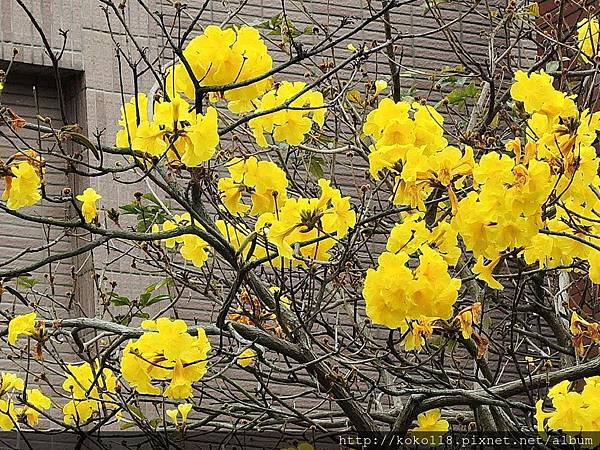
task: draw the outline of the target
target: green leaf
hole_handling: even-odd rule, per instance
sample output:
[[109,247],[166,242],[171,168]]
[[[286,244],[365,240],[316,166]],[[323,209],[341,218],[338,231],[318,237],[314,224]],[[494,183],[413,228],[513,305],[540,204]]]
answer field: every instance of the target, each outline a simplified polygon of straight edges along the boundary
[[142,196],[142,197],[147,200],[162,208],[162,207],[158,199],[151,193],[147,193]]
[[16,286],[21,288],[30,289],[34,287],[35,285],[39,284],[39,281],[31,277],[23,276],[19,276],[16,280]]
[[114,321],[117,323],[124,325],[129,325],[131,321],[131,319],[129,315],[117,315],[114,317]]
[[464,104],[468,98],[472,98],[476,96],[478,92],[475,85],[472,81],[468,86],[454,90],[448,94],[447,99],[450,104],[457,105]]
[[312,155],[308,159],[308,169],[309,173],[319,179],[325,176],[322,165],[326,162],[322,158]]
[[140,305],[145,306],[150,299],[151,297],[151,293],[144,293],[140,295],[139,300]]
[[129,298],[125,296],[117,294],[118,293],[112,292],[109,295],[111,303],[116,306],[127,306],[131,305],[131,302]]
[[141,211],[138,205],[134,203],[129,204],[120,206],[119,207],[123,212],[123,214],[139,214]]
[[315,25],[310,25],[306,26],[303,32],[303,34],[308,35],[318,34],[319,32],[319,28],[314,26]]
[[560,67],[560,62],[558,61],[553,61],[555,60],[551,61],[548,61],[545,67],[545,71],[548,72],[556,72],[558,71]]
[[158,295],[153,297],[148,300],[144,305],[145,307],[150,306],[165,300],[170,300],[170,296],[167,294],[160,294]]

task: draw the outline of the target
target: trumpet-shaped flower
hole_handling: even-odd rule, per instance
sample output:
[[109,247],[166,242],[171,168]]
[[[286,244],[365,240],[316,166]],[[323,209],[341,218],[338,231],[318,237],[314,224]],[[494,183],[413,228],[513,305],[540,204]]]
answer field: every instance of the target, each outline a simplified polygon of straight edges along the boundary
[[8,209],[16,210],[25,207],[34,205],[40,201],[41,197],[41,179],[39,173],[30,162],[22,162],[10,168],[13,176],[5,176],[6,186],[2,196],[2,200],[6,201]]
[[84,190],[84,192],[76,197],[82,204],[82,215],[84,216],[86,223],[91,223],[97,216],[97,209],[96,202],[102,198],[93,188],[89,187]]
[[160,318],[155,321],[146,321],[141,325],[148,330],[139,339],[129,342],[123,351],[121,363],[121,369],[124,379],[139,393],[156,395],[161,394],[160,382],[170,382],[162,394],[167,397],[174,398],[189,398],[192,394],[192,384],[202,378],[206,372],[207,355],[211,347],[203,328],[197,328],[197,336],[189,335],[186,323],[181,320],[171,320],[167,318]]

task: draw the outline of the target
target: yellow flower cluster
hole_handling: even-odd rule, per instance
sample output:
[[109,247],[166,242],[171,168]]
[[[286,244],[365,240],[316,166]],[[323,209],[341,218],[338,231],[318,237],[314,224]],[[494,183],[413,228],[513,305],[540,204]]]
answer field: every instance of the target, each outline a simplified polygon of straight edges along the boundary
[[[578,112],[572,99],[557,91],[551,93],[553,78],[543,72],[528,76],[520,71],[511,92],[515,100],[522,101],[530,115],[527,126],[531,131],[524,152],[519,145],[506,146],[515,153],[516,161],[528,162],[526,172],[520,165],[514,167],[515,183],[522,186],[518,192],[521,198],[513,202],[514,230],[521,229],[511,247],[524,246],[523,257],[528,264],[538,262],[543,267],[553,267],[563,264],[571,264],[575,258],[587,260],[590,266],[589,275],[593,282],[600,283],[600,252],[584,242],[599,245],[600,223],[589,213],[600,208],[600,200],[592,188],[600,186],[600,178],[598,174],[599,159],[593,145],[600,127],[600,112],[590,114],[588,110]],[[548,213],[548,206],[552,205],[551,213],[541,217],[539,209],[542,204]],[[567,236],[548,235],[545,230],[554,233],[562,233]],[[582,242],[572,239],[569,235],[577,236]],[[499,178],[496,167],[493,177]],[[540,91],[540,85],[550,86]]]
[[[457,241],[457,235],[477,260],[472,269],[478,278],[494,289],[503,289],[502,285],[492,275],[504,254],[516,250],[530,264],[537,262],[542,266],[569,264],[576,258],[589,261],[591,281],[600,283],[600,252],[592,247],[600,244],[600,224],[588,212],[600,209],[600,200],[591,186],[599,186],[598,168],[599,160],[593,145],[600,127],[600,113],[579,112],[573,98],[553,88],[553,77],[543,72],[529,74],[519,71],[511,88],[512,98],[527,116],[526,143],[516,138],[505,143],[503,151],[489,151],[476,160],[471,148],[460,149],[449,146],[443,137],[442,120],[433,109],[422,105],[382,100],[378,108],[370,113],[362,131],[376,141],[370,156],[371,174],[376,178],[384,168],[397,176],[394,203],[413,207],[421,211],[426,209],[425,200],[437,191],[441,209],[447,208],[448,217],[433,229],[427,226],[422,215],[404,215],[391,232],[385,253],[380,256],[378,268],[368,270],[363,292],[369,316],[374,323],[411,332],[405,341],[406,347],[418,349],[432,332],[431,319],[450,317],[459,284],[448,275],[448,267],[456,264],[461,254]],[[436,276],[428,278],[420,273],[424,258],[439,269]],[[410,256],[420,258],[421,264],[416,270],[408,267]],[[463,333],[470,335],[468,324],[460,322]],[[441,296],[433,294],[436,283],[440,283]],[[445,199],[439,196],[440,190],[446,194]]]
[[[280,257],[294,261],[294,257],[307,258],[313,260],[324,261],[330,258],[329,251],[339,239],[343,238],[356,223],[356,213],[353,211],[348,197],[342,197],[339,190],[331,187],[330,181],[321,178],[318,182],[322,192],[320,198],[289,198],[277,213],[264,213],[257,219],[256,230],[260,232],[264,231],[270,243],[276,245]],[[296,253],[293,247],[296,243],[312,240],[316,241],[298,248]]]
[[[272,59],[264,42],[255,28],[246,26],[223,29],[215,25],[210,25],[205,29],[203,34],[194,38],[184,50],[184,56],[201,86],[222,86],[244,82],[263,76],[272,69]],[[266,77],[261,80],[242,87],[224,91],[224,97],[228,104],[229,110],[236,113],[248,112],[254,109],[254,102],[272,86],[272,77]],[[166,81],[166,89],[173,98],[177,93],[182,93],[190,99],[195,99],[195,89],[186,67],[180,62],[169,69]]]
[[[165,239],[164,243],[167,248],[174,248],[177,244],[181,244],[179,251],[181,255],[186,261],[190,261],[195,267],[201,268],[208,259],[209,246],[208,243],[198,236],[193,234],[184,235]],[[174,220],[166,220],[162,225],[162,231],[170,231],[175,230],[180,226],[187,226],[192,224],[191,216],[188,212],[183,214],[174,216]],[[158,224],[154,224],[152,228],[153,233],[159,232],[160,228]]]
[[366,303],[366,312],[373,323],[384,325],[391,329],[400,328],[403,333],[408,329],[410,321],[430,317],[445,319],[452,317],[453,312],[452,308],[457,299],[461,281],[450,276],[447,263],[439,253],[425,244],[421,249],[418,268],[413,269],[408,266],[409,254],[401,250],[394,252],[383,252],[378,259],[378,267],[368,269],[363,289],[363,293]]
[[323,96],[319,91],[311,90],[301,92],[306,89],[306,84],[302,82],[291,82],[283,81],[278,88],[267,92],[257,103],[256,113],[266,112],[274,108],[286,106],[280,110],[270,113],[266,113],[250,120],[249,125],[258,144],[262,147],[267,147],[268,143],[264,133],[270,134],[275,142],[285,142],[291,146],[300,145],[305,139],[306,134],[311,130],[313,122],[322,128],[326,112]]
[[578,45],[583,55],[584,61],[589,62],[599,55],[600,29],[600,21],[595,18],[581,20],[578,24],[577,32],[578,34]]
[[527,244],[537,232],[542,223],[542,208],[552,190],[550,166],[545,162],[534,159],[534,144],[528,145],[524,155],[520,155],[521,144],[518,139],[507,145],[507,149],[515,149],[515,158],[495,152],[490,152],[483,156],[473,170],[473,181],[478,190],[470,193],[459,203],[453,224],[459,232],[467,248],[472,251],[476,257],[486,257],[493,260],[503,251],[521,247]]
[[600,443],[596,432],[600,427],[600,409],[598,405],[598,399],[600,395],[600,376],[585,378],[585,385],[580,393],[570,389],[570,382],[566,380],[557,384],[550,389],[548,394],[552,407],[549,411],[544,411],[544,399],[537,400],[535,417],[537,424],[537,430],[544,437],[547,430],[560,430],[570,436],[582,436],[591,438],[593,443],[590,447],[594,447]]
[[384,168],[398,174],[401,170],[401,163],[405,162],[409,152],[427,157],[447,146],[447,141],[444,137],[444,119],[434,108],[417,102],[411,103],[403,101],[396,103],[389,97],[381,100],[377,108],[368,114],[366,121],[363,126],[363,133],[372,138],[375,143],[371,148],[369,159],[371,175],[377,180]]
[[244,214],[251,208],[242,202],[243,193],[250,193],[252,204],[250,214],[257,215],[275,211],[286,202],[288,181],[285,172],[275,164],[269,161],[260,161],[253,156],[246,159],[234,158],[226,164],[231,177],[218,179],[218,187],[223,203],[229,212],[233,214]]
[[212,158],[219,143],[217,112],[215,108],[209,107],[204,115],[191,112],[191,105],[179,95],[154,104],[154,116],[150,121],[147,110],[148,100],[145,94],[138,94],[137,98],[132,98],[121,110],[121,118],[119,123],[123,128],[117,133],[116,142],[117,147],[131,148],[157,158],[167,154],[168,159],[180,161],[188,167],[195,167]]
[[88,362],[78,365],[67,365],[67,369],[66,378],[62,386],[64,390],[70,393],[71,400],[64,405],[63,410],[65,423],[81,425],[89,421],[93,414],[107,409],[111,409],[117,406],[111,399],[111,394],[114,394],[117,384],[117,380],[112,370],[101,366],[100,360],[95,360],[93,365]]
[[[7,202],[8,209],[16,210],[24,207],[33,206],[41,200],[41,188],[45,170],[44,167],[44,160],[36,151],[29,150],[12,157],[14,163],[9,165],[11,175],[4,176],[5,182],[5,189],[2,195],[2,200]],[[18,161],[25,158],[25,161]]]
[[51,408],[52,404],[50,399],[37,388],[31,389],[26,389],[24,393],[24,402],[22,406],[15,406],[17,400],[14,396],[14,390],[22,394],[25,388],[25,384],[23,379],[11,373],[5,372],[0,374],[0,428],[4,431],[9,431],[13,429],[17,423],[25,423],[31,427],[35,427],[39,421],[40,412]]
[[172,320],[163,317],[153,321],[144,321],[141,327],[147,330],[139,339],[129,342],[124,349],[121,364],[121,371],[124,378],[138,393],[157,395],[162,393],[158,384],[170,382],[162,395],[172,398],[189,398],[192,394],[192,384],[202,378],[206,374],[207,356],[211,346],[202,327],[197,329],[197,337],[190,335],[186,323],[181,320]]
[[[449,319],[452,315],[452,307],[456,300],[461,284],[460,280],[451,277],[447,267],[456,265],[461,253],[458,246],[457,233],[448,222],[442,221],[431,230],[426,225],[421,213],[403,215],[403,222],[395,225],[391,232],[386,245],[386,251],[379,256],[377,269],[368,269],[364,285],[363,293],[366,303],[366,311],[373,323],[385,325],[390,328],[400,328],[403,334],[410,330],[403,343],[407,350],[419,349],[423,345],[425,337],[431,336],[433,330],[432,323],[438,319]],[[420,264],[415,268],[410,268],[408,263],[411,257],[418,257]]]

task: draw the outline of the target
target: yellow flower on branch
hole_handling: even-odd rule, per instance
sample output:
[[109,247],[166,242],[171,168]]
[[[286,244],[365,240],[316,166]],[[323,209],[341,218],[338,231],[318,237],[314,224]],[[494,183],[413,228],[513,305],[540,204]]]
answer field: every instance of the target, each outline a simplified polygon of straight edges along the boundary
[[401,329],[402,333],[406,335],[401,344],[406,351],[419,350],[424,346],[425,340],[433,335],[434,327],[434,323],[440,318],[434,317],[421,317],[417,320],[412,322]]
[[96,202],[102,198],[93,188],[89,187],[84,190],[84,192],[76,197],[82,204],[82,213],[85,219],[86,223],[90,223],[96,219],[97,215],[97,207]]
[[193,125],[187,129],[187,135],[190,139],[191,143],[181,157],[181,161],[188,167],[193,167],[212,158],[219,141],[217,118],[217,112],[215,108],[209,107],[205,115],[198,114]]
[[578,22],[577,26],[578,44],[586,62],[590,62],[595,57],[599,55],[600,29],[600,21],[596,18],[592,18],[584,19]]
[[470,339],[473,332],[473,324],[480,324],[481,318],[482,307],[480,301],[473,304],[460,310],[456,317],[454,319],[454,323],[458,325],[462,333],[463,339]]
[[123,377],[138,393],[156,395],[161,394],[161,389],[152,382],[171,381],[162,393],[165,397],[176,398],[189,398],[192,394],[192,384],[202,378],[206,374],[207,355],[211,347],[205,332],[202,328],[198,328],[196,337],[189,334],[187,326],[183,320],[172,320],[163,317],[153,321],[144,321],[141,327],[148,330],[139,339],[129,342],[123,351],[121,363],[121,369]]
[[147,96],[143,93],[139,93],[137,97],[133,97],[125,105],[121,107],[121,118],[118,124],[123,128],[117,132],[116,139],[116,147],[128,148],[132,145],[137,136],[138,129],[140,124],[148,122],[148,101]]
[[27,314],[17,316],[10,321],[8,327],[8,343],[13,346],[15,345],[17,340],[20,335],[30,336],[34,334],[35,330],[35,322],[37,316],[35,312],[32,312]]
[[379,256],[377,269],[368,269],[362,293],[366,303],[366,312],[373,324],[380,324],[392,329],[399,328],[407,330],[407,321],[417,320],[421,317],[434,317],[446,320],[452,316],[452,306],[456,302],[461,281],[450,276],[447,263],[439,253],[428,246],[422,246],[418,267],[412,270],[408,265],[409,255],[401,250],[396,253],[384,252]]
[[426,435],[437,434],[442,435],[449,431],[449,422],[441,418],[441,413],[440,409],[433,409],[417,415],[417,426],[409,430],[409,433],[414,436],[421,434]]
[[[306,87],[304,82],[291,82],[283,81],[276,90],[269,91],[258,101],[257,113],[265,112],[278,107],[283,107],[280,110],[252,118],[249,123],[258,145],[265,148],[268,144],[265,137],[265,133],[271,134],[275,142],[285,142],[291,146],[296,146],[301,144],[311,129],[313,122],[319,126],[323,126],[326,110],[322,94],[318,91],[310,90],[301,94]],[[297,96],[293,101],[291,99]]]
[[166,410],[166,414],[176,426],[179,426],[179,422],[178,419],[181,414],[182,426],[184,426],[187,422],[187,418],[189,414],[193,407],[193,405],[189,403],[185,403],[183,404],[178,404],[176,409]]
[[12,176],[5,176],[6,186],[2,196],[2,200],[6,201],[8,209],[16,210],[24,207],[33,206],[41,200],[41,179],[38,171],[30,162],[21,162],[16,165],[11,167]]
[[49,410],[52,405],[51,399],[44,394],[38,389],[27,389],[26,396],[27,405],[15,409],[15,413],[17,417],[25,421],[30,427],[34,427],[39,423],[40,411]]
[[256,215],[273,212],[281,208],[287,198],[287,192],[288,180],[285,172],[274,163],[269,161],[259,161],[256,157],[252,156],[246,159],[233,158],[226,164],[231,177],[219,179],[218,188],[224,205],[231,214],[244,214],[251,208],[243,202],[243,193],[249,193],[252,201],[252,208],[249,214]]
[[117,384],[117,379],[111,369],[101,366],[101,361],[97,359],[91,364],[87,362],[79,365],[67,364],[66,378],[62,386],[64,390],[70,394],[71,400],[64,405],[63,410],[65,423],[70,424],[76,424],[80,425],[88,422],[92,415],[97,412],[116,407],[111,394],[114,394]]
[[265,229],[269,242],[277,247],[280,256],[288,260],[295,261],[294,248],[295,244],[323,237],[316,242],[299,247],[297,257],[318,260],[326,260],[330,257],[328,252],[337,242],[328,235],[334,235],[337,240],[343,238],[356,223],[356,213],[352,208],[348,197],[342,197],[340,191],[330,186],[330,181],[321,178],[318,182],[322,192],[319,198],[308,198],[288,199],[277,214],[267,213],[260,216],[256,225],[257,232]]

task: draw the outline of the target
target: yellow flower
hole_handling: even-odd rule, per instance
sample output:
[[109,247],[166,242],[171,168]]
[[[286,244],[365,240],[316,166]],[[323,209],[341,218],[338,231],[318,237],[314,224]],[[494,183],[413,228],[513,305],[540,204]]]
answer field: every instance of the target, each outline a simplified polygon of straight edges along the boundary
[[148,329],[139,339],[129,342],[123,351],[121,363],[121,371],[124,378],[139,394],[161,394],[160,388],[151,383],[155,380],[171,380],[169,384],[163,393],[164,396],[174,398],[186,398],[192,395],[192,384],[202,378],[206,372],[207,354],[211,347],[203,328],[197,328],[198,337],[191,336],[184,321],[165,318],[160,318],[155,321],[146,321],[142,323],[142,327]]
[[84,190],[83,194],[77,196],[76,199],[83,203],[82,206],[82,213],[85,219],[86,223],[91,223],[97,216],[97,209],[96,202],[102,198],[93,188],[89,187]]
[[284,204],[287,198],[287,190],[288,182],[285,172],[274,163],[267,161],[260,161],[252,156],[245,160],[233,158],[226,164],[231,177],[219,179],[218,187],[224,205],[231,214],[242,214],[248,211],[249,207],[242,202],[244,192],[251,192],[252,208],[250,212],[253,216],[277,210]]
[[137,136],[137,131],[140,123],[148,122],[148,101],[147,96],[143,93],[139,93],[136,97],[132,97],[128,103],[121,107],[121,118],[118,124],[124,128],[117,132],[116,139],[116,147],[128,148],[131,147],[134,140]]
[[64,405],[63,410],[65,423],[70,424],[82,424],[87,422],[94,412],[99,412],[106,408],[110,409],[116,407],[116,404],[110,401],[112,396],[109,394],[114,394],[117,384],[117,380],[112,370],[105,367],[101,367],[100,362],[97,358],[93,363],[93,366],[88,362],[78,365],[67,364],[67,369],[66,378],[62,386],[64,390],[70,394],[71,400]]
[[8,343],[13,346],[15,345],[19,335],[31,336],[35,330],[36,312],[32,312],[27,314],[17,316],[10,321],[8,327]]
[[[381,100],[377,108],[369,113],[363,127],[364,134],[371,137],[375,143],[371,148],[369,156],[370,172],[373,177],[377,179],[381,170],[385,168],[392,171],[399,172],[400,163],[405,163],[409,154],[413,156],[412,167],[404,170],[402,179],[407,182],[415,182],[417,171],[428,174],[429,168],[427,163],[430,156],[446,147],[447,141],[443,136],[443,117],[433,108],[416,102],[412,104],[404,101],[396,103],[388,97]],[[382,88],[384,82],[377,82],[376,88]]]
[[600,32],[600,23],[598,19],[594,18],[587,19],[584,19],[579,22],[577,26],[578,38],[578,44],[584,56],[584,58],[588,63],[594,57],[598,55],[599,50]]
[[80,401],[71,400],[65,404],[63,408],[64,422],[69,425],[76,424],[83,424],[87,423],[95,411],[99,411],[98,402],[91,400],[78,400]]
[[359,104],[363,104],[363,100],[362,95],[359,90],[355,89],[350,89],[352,90],[348,90],[346,94],[346,98],[351,102]]
[[25,207],[35,205],[41,198],[41,178],[33,165],[28,162],[22,162],[17,165],[11,167],[12,176],[5,177],[6,183],[6,187],[3,193],[2,200],[6,201],[8,209],[16,210]]
[[191,261],[194,266],[199,268],[203,266],[208,259],[208,251],[209,247],[208,243],[201,238],[195,235],[183,235],[183,244],[180,250],[181,256],[186,260]]
[[0,427],[4,431],[9,431],[13,429],[15,425],[17,419],[13,401],[11,399],[7,400],[1,399],[0,402]]
[[400,251],[411,254],[420,248],[430,237],[431,233],[427,228],[424,221],[420,216],[415,214],[406,216],[403,222],[395,225],[392,229],[386,245],[386,250],[395,254]]
[[146,122],[141,122],[137,129],[135,138],[133,139],[132,146],[133,149],[143,152],[155,157],[160,157],[168,150],[168,144],[163,139],[165,133],[157,123],[145,121]]
[[459,325],[464,339],[470,339],[473,332],[473,324],[479,324],[481,319],[481,303],[477,302],[470,306],[463,308],[457,315],[453,321]]
[[499,257],[490,262],[489,264],[485,265],[483,257],[479,257],[476,263],[473,268],[473,273],[477,275],[477,278],[485,282],[490,288],[498,290],[502,290],[504,289],[503,285],[496,280],[493,276],[492,273],[494,269],[500,261]]
[[417,320],[422,316],[449,319],[452,315],[452,307],[458,296],[458,290],[461,284],[460,280],[451,277],[448,271],[448,265],[439,253],[427,246],[422,246],[419,266],[415,270],[408,267],[409,255],[401,250],[396,253],[384,252],[379,256],[377,269],[368,269],[362,293],[366,303],[366,312],[373,324],[380,324],[392,329],[406,327],[406,321]]
[[[407,326],[408,332],[403,340],[401,344],[406,351],[420,350],[425,343],[425,339],[433,335],[433,323],[440,318],[435,317],[422,317],[417,320],[412,322]],[[406,334],[406,330],[402,330],[402,334]]]
[[[208,259],[209,253],[209,247],[208,243],[198,236],[194,234],[187,234],[171,238],[165,239],[164,243],[167,248],[174,248],[176,244],[182,244],[179,250],[180,254],[186,261],[190,261],[196,267],[202,267]],[[188,226],[192,224],[191,216],[188,212],[183,214],[174,216],[175,221],[167,220],[162,224],[162,231],[176,230],[180,226]],[[159,226],[155,224],[152,231],[159,232]]]
[[193,405],[189,403],[185,403],[183,404],[178,404],[176,409],[166,410],[166,414],[173,422],[177,426],[179,425],[178,418],[180,414],[182,419],[182,424],[185,425],[187,421],[188,416],[193,407]]
[[409,430],[410,435],[417,435],[421,434],[426,435],[437,434],[442,435],[449,431],[449,422],[441,418],[441,413],[440,409],[434,409],[426,412],[422,413],[417,416],[417,426]]
[[22,407],[16,408],[15,412],[17,416],[23,418],[29,426],[34,427],[38,424],[40,414],[39,410],[48,410],[52,407],[51,399],[44,394],[38,389],[27,389],[27,397],[26,395],[27,405]]
[[3,372],[0,377],[0,396],[4,395],[13,391],[14,390],[22,391],[24,387],[24,383],[23,379],[9,372]]
[[[324,235],[335,235],[337,239],[343,238],[356,223],[356,216],[350,205],[348,197],[341,197],[339,190],[330,187],[330,181],[322,179],[318,181],[322,191],[321,198],[310,198],[288,199],[280,210],[277,215],[269,213],[262,214],[256,224],[256,229],[260,231],[267,229],[268,240],[277,247],[280,256],[286,259],[293,260],[294,256],[293,244],[308,241]],[[335,243],[334,239],[329,238],[298,248],[301,256],[315,260],[325,260],[329,258],[328,250],[332,248]]]
[[536,113],[540,113],[545,115],[552,119],[558,116],[565,118],[568,117],[573,117],[577,115],[577,108],[572,98],[568,97],[563,93],[556,90],[553,86],[554,78],[543,71],[537,73],[527,74],[526,72],[518,70],[515,75],[515,82],[511,88],[511,95],[513,99],[522,102],[526,111],[530,114]]
[[209,107],[205,115],[198,114],[193,125],[187,129],[187,133],[192,145],[188,146],[184,154],[182,155],[181,160],[186,166],[193,167],[212,158],[219,141],[217,118],[217,112],[215,108]]
[[249,348],[239,354],[236,361],[238,365],[242,367],[246,367],[250,365],[255,361],[256,357],[256,353],[253,349]]
[[288,105],[293,109],[287,107],[275,112],[256,117],[248,121],[258,144],[262,147],[266,147],[267,143],[264,134],[268,133],[272,135],[273,139],[278,142],[286,142],[291,146],[296,146],[302,143],[305,139],[306,134],[311,130],[313,122],[320,126],[323,124],[325,111],[323,96],[319,92],[310,90],[300,95],[307,85],[302,82],[291,82],[283,81],[277,89],[268,92],[258,101],[257,112],[269,110],[283,105],[294,97],[299,96]]
[[388,83],[386,81],[382,80],[379,80],[375,81],[375,89],[374,96],[377,96],[384,90],[388,87]]
[[[203,34],[193,39],[184,50],[184,54],[192,69],[194,75],[200,82],[202,86],[224,85],[241,82],[262,76],[272,69],[272,59],[264,42],[255,28],[246,26],[223,29],[214,25],[206,27]],[[224,93],[224,97],[228,102],[228,107],[232,112],[241,113],[251,111],[254,107],[254,102],[272,86],[272,77],[265,77],[264,79],[243,87],[228,90]],[[167,89],[183,93],[189,98],[194,98],[195,93],[189,75],[182,64],[178,64],[170,71],[167,81]]]

